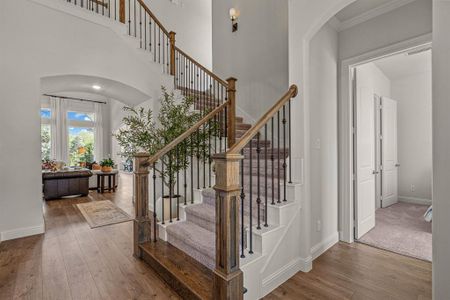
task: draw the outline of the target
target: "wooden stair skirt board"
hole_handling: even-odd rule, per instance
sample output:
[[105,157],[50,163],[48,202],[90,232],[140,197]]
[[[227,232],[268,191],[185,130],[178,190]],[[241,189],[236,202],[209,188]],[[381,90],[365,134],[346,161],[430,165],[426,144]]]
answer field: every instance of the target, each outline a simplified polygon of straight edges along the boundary
[[212,299],[213,271],[204,266],[182,251],[161,239],[156,242],[148,242],[141,245],[143,260],[151,266],[168,285],[172,288],[184,299]]

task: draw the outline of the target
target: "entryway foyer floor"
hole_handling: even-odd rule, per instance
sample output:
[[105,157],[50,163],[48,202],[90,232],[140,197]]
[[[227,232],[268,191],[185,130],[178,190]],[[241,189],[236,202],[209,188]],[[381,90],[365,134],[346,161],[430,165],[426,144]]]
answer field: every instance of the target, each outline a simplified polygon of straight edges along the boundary
[[[169,288],[146,263],[132,257],[132,223],[129,222],[91,229],[80,213],[73,204],[91,201],[109,199],[132,215],[131,184],[126,184],[114,194],[106,193],[102,195],[92,191],[89,197],[50,201],[44,206],[47,234],[3,242],[0,245],[0,299],[169,299],[179,299],[178,295]],[[431,264],[364,245],[339,243],[315,261],[313,270],[309,273],[299,273],[266,297],[266,299],[431,299]]]

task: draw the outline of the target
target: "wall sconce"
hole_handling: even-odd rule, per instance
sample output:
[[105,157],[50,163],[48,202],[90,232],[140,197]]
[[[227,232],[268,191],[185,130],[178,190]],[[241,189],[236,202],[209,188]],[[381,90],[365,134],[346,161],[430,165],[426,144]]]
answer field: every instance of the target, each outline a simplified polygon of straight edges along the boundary
[[237,20],[240,14],[240,11],[234,8],[231,8],[229,11],[230,18],[232,22],[232,32],[236,32],[238,29],[238,25]]

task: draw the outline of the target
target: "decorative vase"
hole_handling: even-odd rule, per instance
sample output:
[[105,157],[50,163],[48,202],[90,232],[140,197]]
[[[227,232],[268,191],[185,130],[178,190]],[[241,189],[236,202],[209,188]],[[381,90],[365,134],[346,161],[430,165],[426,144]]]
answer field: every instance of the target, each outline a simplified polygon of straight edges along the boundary
[[114,169],[110,166],[102,166],[101,168],[102,172],[110,172]]
[[92,170],[100,170],[103,168],[98,164],[92,164]]

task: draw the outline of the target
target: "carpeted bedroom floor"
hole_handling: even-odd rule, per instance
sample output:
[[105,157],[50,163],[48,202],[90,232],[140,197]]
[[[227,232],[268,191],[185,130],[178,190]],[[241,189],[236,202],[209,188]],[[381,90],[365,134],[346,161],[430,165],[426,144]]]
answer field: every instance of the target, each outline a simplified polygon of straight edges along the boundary
[[425,221],[423,216],[428,206],[405,203],[400,202],[387,208],[376,209],[376,226],[361,238],[358,241],[362,243],[401,254],[417,258],[424,260],[431,261],[432,255],[432,232],[431,228],[432,224]]

